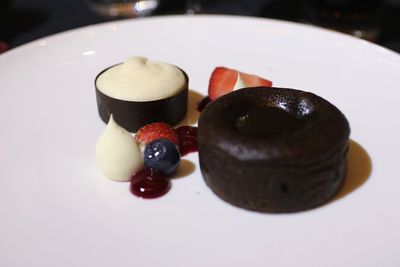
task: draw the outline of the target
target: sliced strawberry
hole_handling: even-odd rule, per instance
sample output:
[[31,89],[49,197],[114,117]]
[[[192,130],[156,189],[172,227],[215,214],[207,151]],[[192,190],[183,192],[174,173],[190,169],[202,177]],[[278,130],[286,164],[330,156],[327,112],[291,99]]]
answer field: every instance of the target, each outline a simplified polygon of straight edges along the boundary
[[211,76],[209,84],[208,93],[209,96],[211,100],[214,100],[219,97],[232,91],[235,84],[237,80],[238,72],[238,71],[231,69],[230,69],[223,67],[218,67],[216,68],[215,68]]
[[139,129],[139,131],[137,132],[135,137],[137,141],[142,143],[147,144],[156,139],[163,138],[167,139],[172,142],[179,146],[179,142],[177,133],[175,131],[171,126],[166,123],[162,122],[157,122],[149,124],[148,124]]
[[232,91],[236,83],[239,73],[241,78],[247,87],[251,87],[264,86],[268,87],[272,86],[272,82],[258,76],[237,71],[238,70],[231,69],[224,67],[218,67],[214,69],[214,70],[211,76],[209,84],[208,93],[210,99],[213,100]]
[[183,156],[189,153],[198,151],[197,144],[197,127],[189,126],[182,126],[178,128],[177,127],[176,131],[178,135],[180,143],[179,148],[180,146],[180,152],[182,156]]
[[270,81],[255,75],[240,72],[240,76],[243,81],[246,85],[248,87],[252,87],[263,86],[270,87],[272,86],[272,82]]

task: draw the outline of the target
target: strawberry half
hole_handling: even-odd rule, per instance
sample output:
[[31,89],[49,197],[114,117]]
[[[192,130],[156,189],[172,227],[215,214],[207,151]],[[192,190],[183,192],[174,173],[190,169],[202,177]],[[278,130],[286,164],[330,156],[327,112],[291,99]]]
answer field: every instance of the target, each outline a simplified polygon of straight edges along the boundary
[[209,84],[208,93],[211,100],[214,100],[221,96],[226,94],[232,91],[236,83],[239,73],[241,78],[248,88],[249,87],[265,86],[269,87],[272,86],[272,82],[258,76],[237,71],[238,70],[231,69],[224,67],[216,67],[212,73]]
[[249,87],[256,87],[261,86],[270,87],[272,86],[272,82],[268,80],[258,76],[241,72],[240,73],[241,78],[248,88]]
[[167,139],[172,142],[179,146],[179,142],[177,133],[175,131],[171,126],[166,123],[162,122],[157,122],[149,124],[148,124],[139,129],[139,131],[137,132],[135,137],[137,141],[142,143],[147,144],[156,139],[163,138]]
[[228,93],[232,91],[237,79],[238,75],[238,71],[231,69],[223,67],[216,67],[212,73],[209,83],[208,94],[211,100],[214,100],[223,95]]

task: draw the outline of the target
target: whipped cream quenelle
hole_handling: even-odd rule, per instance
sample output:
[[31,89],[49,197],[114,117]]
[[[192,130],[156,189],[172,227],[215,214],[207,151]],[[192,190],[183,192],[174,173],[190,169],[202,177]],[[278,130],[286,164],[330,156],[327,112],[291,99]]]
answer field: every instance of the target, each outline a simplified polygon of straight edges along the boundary
[[107,178],[118,181],[129,181],[132,175],[141,169],[144,164],[142,153],[136,141],[130,133],[115,122],[111,114],[108,125],[96,144],[96,158],[97,164],[102,174]]
[[162,62],[149,60],[144,57],[131,57],[123,63],[112,67],[103,72],[96,80],[96,87],[103,93],[114,98],[129,101],[149,101],[161,99],[173,96],[185,88],[186,81],[185,76],[179,68],[170,64]]

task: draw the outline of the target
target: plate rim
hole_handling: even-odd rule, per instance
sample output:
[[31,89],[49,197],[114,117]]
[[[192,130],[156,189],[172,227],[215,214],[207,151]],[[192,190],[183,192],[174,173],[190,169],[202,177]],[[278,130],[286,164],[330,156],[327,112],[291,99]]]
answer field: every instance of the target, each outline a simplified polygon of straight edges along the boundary
[[22,50],[30,48],[37,43],[46,39],[54,39],[61,38],[68,34],[72,34],[76,32],[83,31],[90,29],[97,30],[112,25],[117,25],[140,23],[145,23],[148,21],[162,21],[169,20],[204,19],[208,20],[213,19],[244,20],[251,21],[270,22],[283,25],[286,25],[290,27],[297,27],[313,31],[318,31],[324,34],[335,35],[340,38],[344,38],[353,42],[357,42],[369,45],[384,52],[400,58],[400,54],[379,44],[375,43],[347,34],[330,29],[321,27],[316,25],[299,22],[263,17],[258,17],[242,15],[218,14],[200,14],[192,15],[178,14],[176,15],[159,15],[142,18],[129,18],[112,21],[101,22],[69,29],[54,33],[32,40],[28,42],[12,48],[0,55],[0,62],[3,57],[9,56]]

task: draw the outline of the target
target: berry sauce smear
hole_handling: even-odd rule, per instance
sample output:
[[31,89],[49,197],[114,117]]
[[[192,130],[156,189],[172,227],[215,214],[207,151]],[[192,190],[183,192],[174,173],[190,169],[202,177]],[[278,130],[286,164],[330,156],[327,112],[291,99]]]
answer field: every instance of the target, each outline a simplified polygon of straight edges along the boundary
[[144,168],[144,169],[132,176],[130,190],[133,194],[139,197],[148,199],[160,197],[167,193],[171,187],[169,181],[162,172],[152,168]]
[[182,156],[186,155],[193,152],[197,152],[198,151],[197,142],[197,127],[193,126],[182,126],[176,129],[176,130],[180,143],[180,152]]

